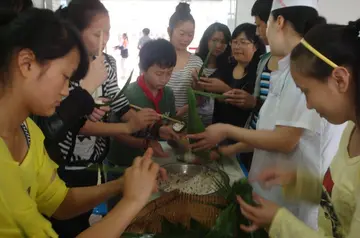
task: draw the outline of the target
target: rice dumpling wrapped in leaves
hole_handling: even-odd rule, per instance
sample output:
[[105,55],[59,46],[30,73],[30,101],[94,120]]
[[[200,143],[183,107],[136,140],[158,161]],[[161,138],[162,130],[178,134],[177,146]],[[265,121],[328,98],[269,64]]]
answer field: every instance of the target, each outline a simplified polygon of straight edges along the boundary
[[[190,134],[197,134],[205,131],[205,127],[197,111],[197,102],[195,94],[192,88],[188,88],[187,92],[188,96],[188,112],[187,133]],[[203,150],[205,151],[193,152],[199,159],[200,159],[201,163],[205,163],[209,161],[210,159],[210,151],[208,150]],[[194,143],[194,141],[190,139],[190,144]]]

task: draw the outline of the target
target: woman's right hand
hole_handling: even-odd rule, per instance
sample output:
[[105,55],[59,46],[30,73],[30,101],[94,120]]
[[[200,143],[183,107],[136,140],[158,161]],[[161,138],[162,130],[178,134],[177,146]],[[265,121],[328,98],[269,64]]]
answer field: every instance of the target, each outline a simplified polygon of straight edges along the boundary
[[193,69],[192,74],[191,72],[192,80],[192,88],[196,90],[201,90],[201,88],[198,83],[198,77],[199,69]]
[[140,206],[145,206],[153,192],[158,190],[157,178],[160,171],[159,165],[155,163],[151,160],[153,153],[152,149],[148,149],[142,157],[137,157],[134,161],[132,166],[125,171],[124,180],[124,187],[123,198],[128,201],[135,202]]
[[224,82],[220,79],[216,78],[213,78],[201,77],[199,82],[198,83],[198,87],[209,92],[218,93],[224,93],[232,89],[230,87]]
[[147,108],[144,108],[139,111],[135,112],[128,122],[128,125],[130,129],[130,133],[134,133],[141,130],[146,128],[149,126],[154,124],[161,119],[161,117],[155,110]]
[[267,188],[269,188],[276,185],[282,185],[282,186],[296,183],[297,174],[297,170],[291,170],[283,168],[275,167],[271,168],[269,168],[264,170],[254,179],[252,180],[259,182],[263,186]]
[[95,90],[103,84],[103,83],[107,78],[107,70],[103,60],[105,60],[104,55],[100,55],[102,56],[99,56],[89,64],[89,69],[87,74],[84,79],[80,81],[80,83],[81,87],[89,92],[89,94],[93,94]]

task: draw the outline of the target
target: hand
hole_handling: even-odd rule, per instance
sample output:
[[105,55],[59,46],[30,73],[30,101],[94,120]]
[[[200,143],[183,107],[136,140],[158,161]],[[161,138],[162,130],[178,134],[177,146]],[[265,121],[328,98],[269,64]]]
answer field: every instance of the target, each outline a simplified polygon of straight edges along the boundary
[[296,183],[296,180],[297,174],[296,170],[289,170],[282,168],[275,167],[273,168],[269,168],[262,171],[255,180],[261,184],[266,188],[269,188],[276,185],[280,185],[285,186],[291,184]]
[[266,200],[255,194],[253,194],[253,199],[259,206],[252,206],[248,204],[239,196],[237,196],[238,203],[240,204],[240,209],[242,214],[253,223],[249,226],[242,224],[240,226],[241,229],[246,232],[253,232],[257,230],[261,227],[268,227],[270,226],[280,207],[274,203],[270,201]]
[[[87,118],[93,122],[95,122],[99,121],[104,117],[106,113],[110,111],[110,107],[108,106],[102,106],[98,108],[95,107],[92,113],[92,114]],[[102,98],[98,98],[100,99],[104,102],[106,102],[110,99]]]
[[256,105],[256,98],[252,95],[245,91],[241,89],[233,89],[223,94],[228,97],[225,101],[231,104],[240,108],[254,108]]
[[176,113],[176,117],[181,117],[187,113],[188,111],[188,105],[184,105],[183,107],[177,109]]
[[135,112],[128,122],[130,133],[133,133],[146,128],[151,125],[152,125],[161,119],[161,117],[155,110],[146,108],[139,111]]
[[213,124],[206,128],[205,132],[197,134],[190,135],[186,135],[189,139],[200,140],[196,142],[190,145],[190,146],[194,151],[198,151],[210,149],[214,148],[216,145],[227,138],[227,135],[228,125],[219,123],[220,124]]
[[80,81],[80,84],[82,88],[86,90],[91,94],[93,94],[96,89],[107,79],[107,71],[106,67],[104,63],[104,55],[100,55],[102,56],[99,56],[89,64],[89,69],[87,74],[84,79]]
[[164,158],[170,157],[169,156],[169,154],[164,151],[161,145],[158,141],[154,140],[151,140],[149,143],[149,148],[152,148],[153,152],[155,157]]
[[195,68],[195,70],[194,68],[191,74],[193,81],[197,82],[198,80],[198,74],[200,70],[200,69]]
[[199,81],[198,78],[199,69],[193,69],[192,73],[191,74],[193,80],[192,83],[192,88],[200,90],[202,89],[198,84]]
[[220,157],[219,153],[213,150],[213,151],[210,152],[210,160],[214,160],[213,161],[220,159]]
[[158,164],[154,163],[151,159],[153,152],[150,148],[145,153],[143,157],[137,157],[134,161],[133,165],[125,171],[124,180],[124,191],[123,195],[124,199],[128,201],[135,202],[141,206],[145,206],[148,201],[150,196],[154,191],[158,191],[158,187],[157,180],[159,174],[164,173],[164,169],[162,173]]
[[179,140],[180,138],[180,136],[173,130],[172,126],[167,125],[166,127],[165,125],[160,127],[159,134],[160,138],[167,140]]
[[200,88],[207,91],[217,93],[223,93],[227,91],[231,90],[231,89],[226,83],[219,79],[215,78],[200,77],[200,81],[198,82],[197,83]]
[[210,159],[212,160],[216,160],[220,159],[221,155],[218,153],[222,153],[221,154],[226,156],[229,155],[233,154],[229,151],[233,151],[230,148],[230,146],[220,146],[219,148],[218,146],[218,151],[214,151],[216,150],[211,151],[210,155]]
[[93,122],[95,122],[99,121],[104,117],[106,113],[110,111],[110,107],[108,106],[103,106],[99,108],[97,108],[95,107],[92,113],[88,118]]

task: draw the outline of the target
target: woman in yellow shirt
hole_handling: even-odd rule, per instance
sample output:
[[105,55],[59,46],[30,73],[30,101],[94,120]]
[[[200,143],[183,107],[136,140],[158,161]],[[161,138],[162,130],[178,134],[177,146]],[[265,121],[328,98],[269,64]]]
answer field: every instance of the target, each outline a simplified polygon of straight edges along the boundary
[[52,115],[62,99],[68,95],[69,78],[79,79],[86,75],[88,68],[88,56],[78,33],[72,26],[56,17],[51,10],[31,9],[18,16],[12,12],[4,11],[0,12],[0,166],[0,237],[58,237],[45,217],[54,217],[58,219],[68,219],[84,212],[115,195],[122,192],[124,197],[113,210],[100,222],[82,233],[77,237],[119,237],[130,222],[146,203],[153,189],[157,189],[155,181],[160,167],[151,161],[152,151],[148,151],[144,156],[136,159],[133,166],[126,172],[124,178],[98,186],[72,188],[68,189],[58,176],[56,170],[57,166],[48,156],[43,144],[44,137],[41,131],[28,116],[32,114],[43,116]]
[[342,137],[338,151],[330,167],[330,177],[334,183],[330,187],[332,198],[329,199],[321,183],[322,179],[312,176],[310,172],[300,169],[296,171],[284,170],[277,168],[270,169],[263,172],[258,179],[265,186],[270,186],[274,184],[283,184],[285,194],[290,199],[300,199],[307,202],[320,203],[325,212],[329,215],[330,228],[319,218],[319,226],[324,233],[312,230],[293,216],[285,209],[255,195],[259,206],[255,207],[246,204],[240,197],[238,198],[242,212],[252,223],[250,227],[240,226],[245,230],[249,232],[261,226],[269,228],[270,237],[298,238],[343,237],[356,238],[360,233],[360,196],[359,192],[360,172],[360,132],[359,128],[360,108],[360,20],[345,25],[323,24],[312,29],[292,52],[291,57],[291,72],[298,88],[305,94],[307,101],[307,107],[315,110],[330,122],[334,124],[341,124],[350,121]]

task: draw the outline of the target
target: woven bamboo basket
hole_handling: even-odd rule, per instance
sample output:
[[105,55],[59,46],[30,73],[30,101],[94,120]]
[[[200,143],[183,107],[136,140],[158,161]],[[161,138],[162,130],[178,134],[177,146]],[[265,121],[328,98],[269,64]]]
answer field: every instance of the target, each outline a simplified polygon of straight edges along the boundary
[[226,200],[222,197],[214,195],[201,195],[203,196],[186,194],[177,191],[173,191],[165,194],[151,202],[144,208],[141,211],[128,227],[126,231],[132,233],[142,234],[147,233],[160,233],[162,232],[161,228],[162,220],[165,219],[170,222],[176,224],[181,223],[184,227],[189,228],[191,219],[193,219],[199,222],[205,227],[210,228],[214,226],[215,222],[221,211],[218,207],[222,205],[226,206]]

